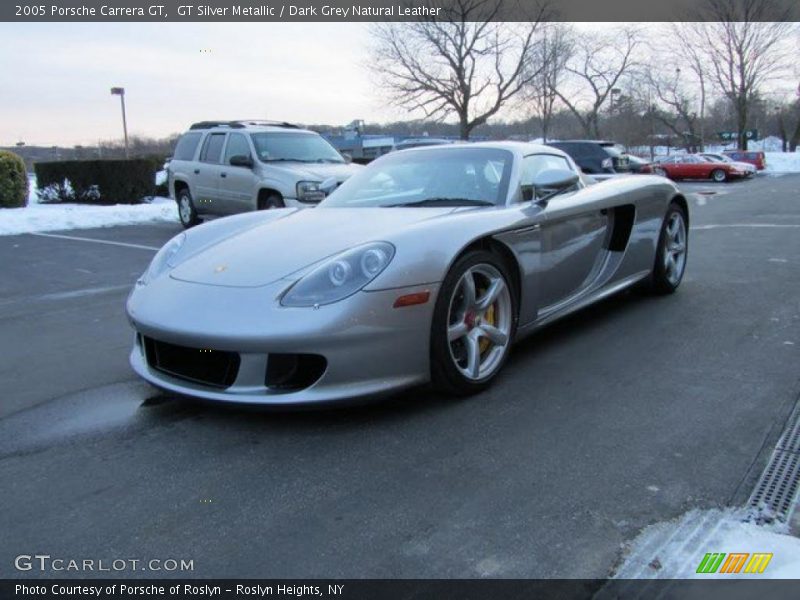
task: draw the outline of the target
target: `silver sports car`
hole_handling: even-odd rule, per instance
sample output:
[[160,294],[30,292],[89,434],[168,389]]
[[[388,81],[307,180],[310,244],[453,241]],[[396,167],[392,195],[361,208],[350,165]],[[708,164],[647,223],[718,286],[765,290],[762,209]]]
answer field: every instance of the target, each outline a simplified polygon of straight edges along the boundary
[[624,176],[595,185],[585,180],[567,154],[550,147],[508,142],[450,145],[406,150],[385,155],[345,182],[315,209],[281,209],[243,214],[210,222],[176,236],[160,250],[129,296],[127,311],[136,334],[130,363],[138,374],[161,389],[211,400],[267,404],[300,404],[364,398],[429,382],[446,393],[464,395],[482,390],[499,374],[513,342],[551,321],[637,283],[660,293],[672,293],[681,282],[687,261],[688,205],[673,183],[659,176]]

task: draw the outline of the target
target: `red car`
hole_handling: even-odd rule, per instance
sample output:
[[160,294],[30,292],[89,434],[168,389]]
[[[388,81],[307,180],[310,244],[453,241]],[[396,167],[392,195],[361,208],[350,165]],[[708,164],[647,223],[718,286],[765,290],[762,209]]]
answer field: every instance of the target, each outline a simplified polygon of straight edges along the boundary
[[760,151],[727,150],[722,153],[735,161],[746,162],[754,165],[759,170],[764,170],[766,166],[765,156],[764,152]]
[[746,177],[745,171],[732,163],[711,161],[692,155],[662,157],[653,166],[653,173],[675,179],[710,179],[716,182],[724,182],[730,179]]

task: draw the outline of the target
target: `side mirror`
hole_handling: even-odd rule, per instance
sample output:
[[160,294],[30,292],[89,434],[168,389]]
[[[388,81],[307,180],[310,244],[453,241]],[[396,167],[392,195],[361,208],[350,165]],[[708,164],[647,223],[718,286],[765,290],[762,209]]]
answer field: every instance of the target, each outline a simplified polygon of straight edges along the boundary
[[232,166],[251,168],[255,165],[254,164],[252,157],[244,155],[233,155],[229,160],[229,164]]
[[522,187],[525,200],[532,200],[536,198],[538,202],[545,203],[551,197],[560,192],[573,186],[579,182],[580,176],[573,171],[566,169],[548,169],[540,172],[535,176],[530,184]]
[[348,153],[341,153],[341,155],[344,160],[346,164],[350,164],[352,161],[353,160],[351,155]]

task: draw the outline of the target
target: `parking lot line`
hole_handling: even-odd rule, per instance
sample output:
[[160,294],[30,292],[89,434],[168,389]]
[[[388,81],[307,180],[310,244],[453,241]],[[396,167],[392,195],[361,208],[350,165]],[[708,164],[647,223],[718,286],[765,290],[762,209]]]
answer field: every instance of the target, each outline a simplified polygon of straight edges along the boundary
[[144,245],[104,240],[74,236],[69,236],[57,234],[39,233],[30,233],[30,235],[44,237],[63,239],[96,243],[110,245],[154,251],[160,250],[158,247],[148,246]]
[[694,230],[707,230],[733,228],[764,228],[768,229],[773,228],[800,228],[800,224],[791,224],[785,223],[781,224],[771,223],[734,223],[730,224],[712,224],[693,226],[689,229]]

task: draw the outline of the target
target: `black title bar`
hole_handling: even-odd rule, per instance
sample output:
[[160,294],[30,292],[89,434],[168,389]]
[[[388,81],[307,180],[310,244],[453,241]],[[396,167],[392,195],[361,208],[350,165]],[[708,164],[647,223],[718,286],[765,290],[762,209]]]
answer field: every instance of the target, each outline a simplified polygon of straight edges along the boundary
[[0,580],[0,595],[1,599],[78,600],[155,599],[172,600],[195,599],[241,600],[245,599],[328,600],[481,600],[489,599],[520,600],[550,599],[569,600],[576,599],[617,600],[631,598],[701,598],[705,600],[751,598],[768,598],[772,600],[797,599],[797,582],[792,580],[767,580],[761,579],[733,580],[721,576],[717,579],[693,580],[521,580],[502,579],[432,580],[397,579],[393,580],[214,580],[210,579],[176,580],[69,579],[63,580]]
[[[292,2],[259,0],[208,0],[196,2],[189,0],[3,0],[0,4],[0,21],[9,22],[345,22],[412,21],[430,19],[447,20],[448,11],[455,0],[313,0]],[[546,20],[572,22],[649,22],[721,20],[711,12],[703,10],[705,0],[672,0],[661,2],[636,0],[472,0],[476,5],[492,10],[497,2],[499,8],[494,21],[522,22],[534,19],[544,5]],[[765,12],[747,14],[746,0],[731,0],[734,5],[741,5],[742,20],[760,21],[797,20],[797,0],[774,0]]]

